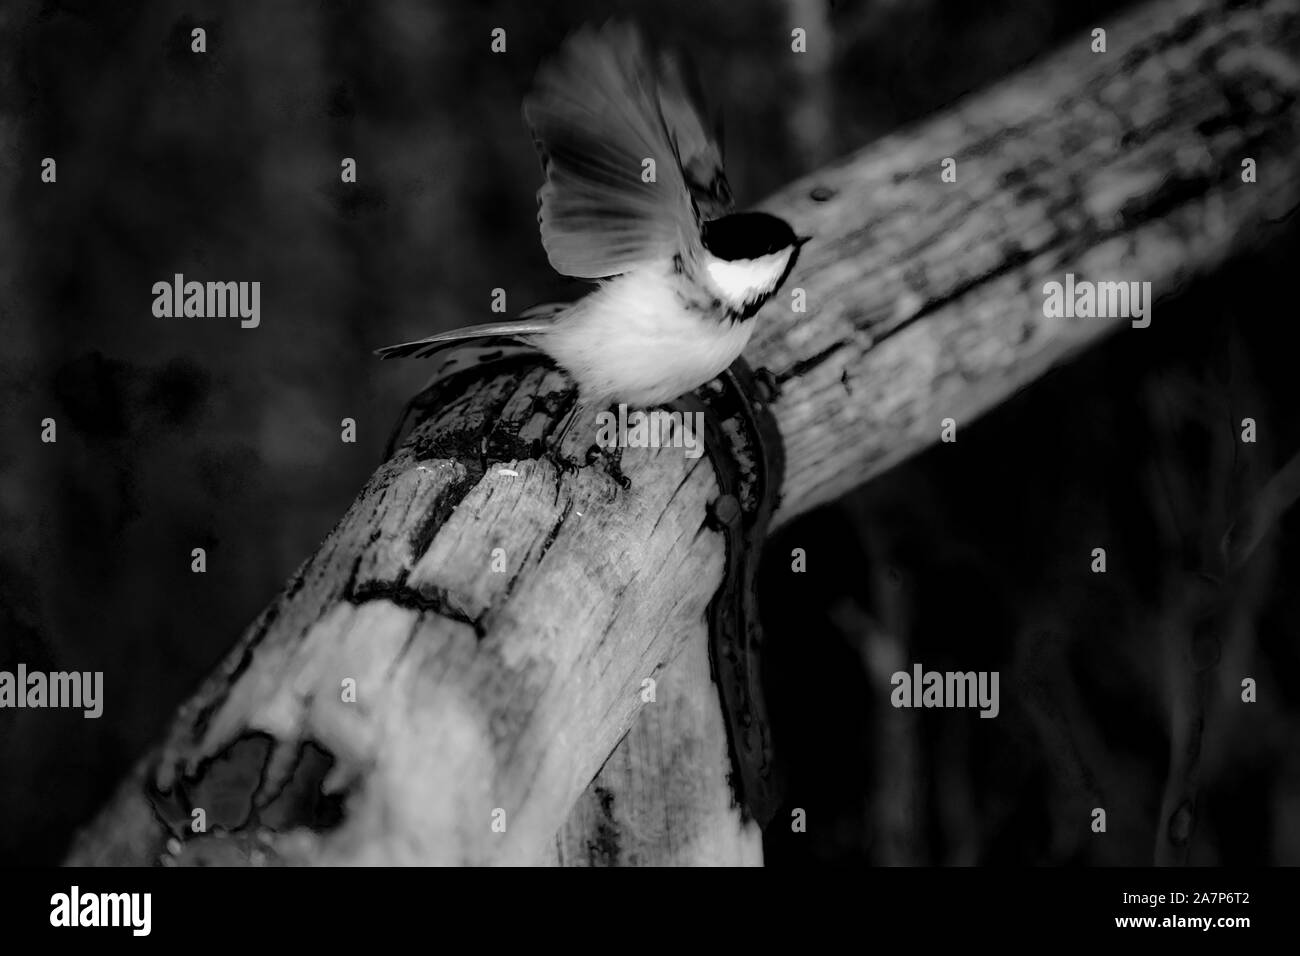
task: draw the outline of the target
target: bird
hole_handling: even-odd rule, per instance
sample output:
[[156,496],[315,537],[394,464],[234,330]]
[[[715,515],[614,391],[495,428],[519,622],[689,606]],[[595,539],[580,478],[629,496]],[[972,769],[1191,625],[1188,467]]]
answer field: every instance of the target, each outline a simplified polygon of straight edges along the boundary
[[653,58],[641,31],[633,24],[610,21],[598,28],[587,25],[570,36],[553,57],[541,63],[522,110],[540,157],[544,181],[537,195],[541,239],[550,265],[561,275],[592,281],[595,287],[577,301],[533,307],[514,319],[451,330],[376,350],[380,357],[444,357],[436,379],[513,351],[543,351],[577,386],[577,399],[559,435],[560,443],[582,408],[620,403],[643,409],[670,403],[722,374],[741,354],[752,336],[756,312],[784,285],[809,237],[798,235],[787,221],[762,211],[735,212],[718,134],[710,133],[702,101],[681,59],[666,53]]

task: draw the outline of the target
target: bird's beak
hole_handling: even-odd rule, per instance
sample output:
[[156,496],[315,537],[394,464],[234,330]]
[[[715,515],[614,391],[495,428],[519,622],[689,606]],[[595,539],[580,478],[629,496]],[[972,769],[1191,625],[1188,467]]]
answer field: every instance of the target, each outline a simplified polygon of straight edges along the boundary
[[810,236],[796,236],[795,248],[800,248],[809,241],[814,237]]

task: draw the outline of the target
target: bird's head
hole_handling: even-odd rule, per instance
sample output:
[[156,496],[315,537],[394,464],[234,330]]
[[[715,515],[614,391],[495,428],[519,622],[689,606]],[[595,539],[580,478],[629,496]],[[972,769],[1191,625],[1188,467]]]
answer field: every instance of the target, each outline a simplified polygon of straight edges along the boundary
[[707,282],[731,312],[745,318],[752,316],[780,287],[794,266],[799,250],[809,237],[798,237],[789,224],[780,218],[762,212],[745,212],[703,223],[702,237],[705,250],[704,263]]

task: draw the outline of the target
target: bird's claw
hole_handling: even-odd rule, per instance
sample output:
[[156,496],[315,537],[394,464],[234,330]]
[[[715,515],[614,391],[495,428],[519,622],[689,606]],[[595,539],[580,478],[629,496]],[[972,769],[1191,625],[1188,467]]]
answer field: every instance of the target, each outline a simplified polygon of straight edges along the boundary
[[623,448],[619,446],[607,448],[597,444],[592,444],[586,454],[586,461],[589,466],[599,458],[603,458],[607,472],[614,481],[624,490],[630,489],[632,484],[631,479],[624,474],[621,468],[621,461],[623,453]]
[[544,457],[556,468],[557,473],[563,475],[570,474],[574,474],[583,466],[575,459],[569,458],[560,453],[558,449],[551,449],[546,452]]

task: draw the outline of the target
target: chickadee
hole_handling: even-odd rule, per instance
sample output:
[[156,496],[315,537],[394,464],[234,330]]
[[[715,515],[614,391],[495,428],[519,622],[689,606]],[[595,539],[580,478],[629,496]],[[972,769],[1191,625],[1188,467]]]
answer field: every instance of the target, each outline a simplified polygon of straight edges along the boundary
[[565,432],[580,406],[604,406],[617,401],[644,408],[668,403],[723,373],[742,352],[753,330],[752,317],[786,280],[804,242],[784,220],[761,212],[734,213],[719,146],[707,129],[677,60],[664,57],[653,67],[639,33],[633,27],[610,23],[597,32],[587,27],[572,36],[553,59],[543,64],[522,109],[541,157],[545,181],[538,194],[541,238],[552,267],[562,275],[598,281],[598,287],[577,302],[531,308],[516,320],[471,326],[380,349],[380,357],[427,357],[452,350],[439,375],[482,360],[463,355],[467,346],[486,356],[512,346],[545,351],[576,383],[579,395]]

